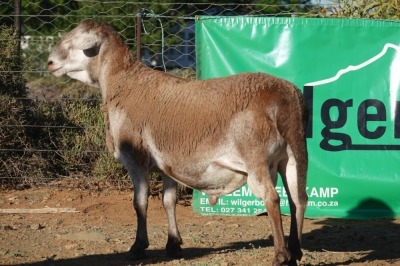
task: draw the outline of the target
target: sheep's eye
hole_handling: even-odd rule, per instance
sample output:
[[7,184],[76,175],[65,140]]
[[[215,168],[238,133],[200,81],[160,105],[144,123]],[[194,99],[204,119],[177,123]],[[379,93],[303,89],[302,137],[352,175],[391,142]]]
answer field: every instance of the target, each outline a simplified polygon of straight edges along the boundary
[[83,50],[83,53],[88,57],[93,57],[97,55],[98,55],[99,51],[99,47],[96,46],[88,49]]

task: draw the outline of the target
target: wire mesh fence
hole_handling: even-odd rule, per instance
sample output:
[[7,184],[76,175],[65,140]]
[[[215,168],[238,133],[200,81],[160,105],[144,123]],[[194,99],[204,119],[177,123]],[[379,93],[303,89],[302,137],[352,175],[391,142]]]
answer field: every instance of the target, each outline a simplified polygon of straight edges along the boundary
[[[159,68],[195,68],[195,38],[194,25],[195,17],[199,15],[243,15],[294,16],[305,15],[315,5],[307,4],[292,4],[279,5],[257,4],[227,4],[205,3],[156,3],[121,1],[59,1],[63,4],[49,4],[45,1],[22,1],[20,15],[22,27],[21,31],[21,45],[26,61],[25,72],[46,75],[46,59],[51,48],[59,39],[62,34],[72,29],[81,21],[88,18],[92,18],[108,22],[117,29],[133,52],[137,52],[137,27],[141,28],[140,50],[142,54],[141,59],[147,65]],[[8,6],[3,7],[11,11],[9,15],[2,15],[0,21],[9,23],[14,21],[15,16],[12,3]]]
[[0,75],[10,74],[21,83],[13,86],[24,86],[24,92],[1,98],[0,119],[0,180],[23,182],[40,182],[66,176],[94,176],[105,179],[117,179],[126,178],[126,174],[107,152],[104,143],[104,129],[99,91],[67,78],[55,79],[47,72],[47,58],[52,47],[62,35],[72,29],[82,20],[92,18],[110,23],[122,36],[134,55],[147,66],[176,75],[194,78],[196,66],[195,41],[195,16],[207,15],[226,16],[244,15],[249,16],[304,16],[317,7],[306,0],[302,0],[295,4],[268,4],[230,3],[164,3],[121,1],[67,1],[12,1],[0,3],[0,24],[10,25],[17,28],[17,35],[0,35],[1,48],[7,42],[16,40],[22,55],[22,62],[20,66],[10,68],[7,62],[0,62]]

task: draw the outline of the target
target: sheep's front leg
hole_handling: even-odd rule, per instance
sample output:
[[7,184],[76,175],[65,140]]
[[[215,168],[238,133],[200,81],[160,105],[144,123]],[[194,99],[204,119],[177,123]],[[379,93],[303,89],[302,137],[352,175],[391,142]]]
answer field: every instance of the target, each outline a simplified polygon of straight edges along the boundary
[[168,257],[178,258],[182,256],[182,248],[181,250],[182,239],[178,230],[176,220],[176,197],[177,185],[176,181],[165,175],[163,175],[163,205],[167,215],[168,221],[168,239],[166,247],[166,252]]
[[132,259],[141,259],[146,257],[146,253],[145,251],[149,245],[147,230],[147,217],[148,199],[149,183],[148,185],[147,175],[141,174],[135,174],[132,178],[134,185],[134,196],[133,205],[136,212],[137,218],[137,224],[136,239],[129,252]]

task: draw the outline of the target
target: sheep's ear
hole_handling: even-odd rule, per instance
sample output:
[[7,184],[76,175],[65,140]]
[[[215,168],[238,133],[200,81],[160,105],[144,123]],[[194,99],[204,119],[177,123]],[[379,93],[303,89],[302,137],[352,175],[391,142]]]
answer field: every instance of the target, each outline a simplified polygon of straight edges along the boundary
[[77,38],[73,40],[73,44],[75,48],[82,50],[86,50],[95,47],[99,47],[101,43],[101,38],[95,34],[85,33],[81,33]]

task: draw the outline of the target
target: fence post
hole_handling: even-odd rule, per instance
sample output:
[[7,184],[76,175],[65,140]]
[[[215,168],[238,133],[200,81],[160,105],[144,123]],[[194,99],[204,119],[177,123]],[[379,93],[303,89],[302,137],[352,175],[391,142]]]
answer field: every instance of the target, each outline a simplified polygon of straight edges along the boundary
[[136,37],[137,55],[137,59],[140,63],[141,59],[141,37],[142,29],[141,31],[142,18],[141,9],[139,8],[137,9],[136,30]]
[[17,45],[17,51],[18,55],[20,54],[21,40],[21,0],[14,0],[14,28],[16,37]]

